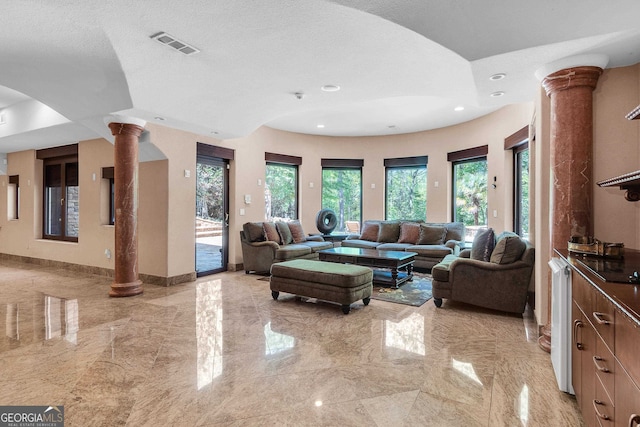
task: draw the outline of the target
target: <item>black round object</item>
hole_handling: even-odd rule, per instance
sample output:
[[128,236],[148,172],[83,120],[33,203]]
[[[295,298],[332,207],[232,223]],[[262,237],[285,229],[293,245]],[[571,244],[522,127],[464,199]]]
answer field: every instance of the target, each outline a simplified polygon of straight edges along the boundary
[[323,209],[318,212],[316,220],[317,229],[323,234],[329,234],[336,228],[337,224],[337,217],[334,211],[330,209]]

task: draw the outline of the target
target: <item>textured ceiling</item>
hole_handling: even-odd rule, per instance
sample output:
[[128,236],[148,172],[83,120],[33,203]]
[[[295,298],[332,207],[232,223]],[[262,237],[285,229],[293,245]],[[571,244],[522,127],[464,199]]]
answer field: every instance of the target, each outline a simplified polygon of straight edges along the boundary
[[[385,135],[418,131],[452,125],[479,117],[508,104],[532,101],[540,86],[534,72],[549,63],[576,55],[605,54],[610,68],[640,63],[640,3],[636,0],[609,2],[594,0],[490,1],[384,0],[262,0],[216,0],[60,1],[24,0],[4,3],[0,21],[0,107],[7,123],[0,126],[0,153],[57,145],[100,136],[111,137],[102,119],[112,112],[154,121],[161,116],[163,125],[221,138],[244,137],[262,125],[297,132],[335,136]],[[200,52],[188,57],[149,38],[162,30],[198,48]],[[322,92],[321,85],[340,85],[339,92]],[[499,72],[508,74],[504,80],[491,81],[488,76]],[[506,92],[501,98],[488,96],[495,91]],[[465,106],[462,112],[453,111],[455,106]]]

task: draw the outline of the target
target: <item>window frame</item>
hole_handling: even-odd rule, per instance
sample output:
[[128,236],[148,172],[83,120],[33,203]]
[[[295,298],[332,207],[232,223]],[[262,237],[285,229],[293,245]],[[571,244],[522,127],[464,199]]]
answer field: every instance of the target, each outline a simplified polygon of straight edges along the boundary
[[[384,183],[385,187],[384,200],[385,214],[385,220],[389,220],[389,194],[388,175],[390,170],[406,169],[423,168],[425,171],[425,206],[424,219],[426,222],[427,212],[427,205],[428,177],[427,173],[428,169],[428,156],[417,156],[398,158],[392,158],[384,159],[385,175],[385,179]],[[400,218],[403,219],[417,220],[422,218]]]
[[[299,190],[300,183],[299,176],[299,167],[302,163],[302,159],[301,157],[265,152],[265,189],[266,187],[266,169],[269,165],[280,166],[289,166],[294,168],[295,172],[295,185],[294,183],[295,199],[294,218],[290,218],[290,220],[295,220],[299,219],[300,212],[299,195],[300,191]],[[271,221],[266,216],[266,209],[265,212],[265,221]]]
[[115,187],[114,170],[114,167],[102,167],[102,179],[108,180],[109,190],[109,213],[108,225],[115,225]]
[[363,196],[363,173],[364,159],[321,159],[321,181],[322,179],[321,188],[321,209],[325,209],[324,202],[324,170],[339,170],[358,171],[360,175],[360,189],[359,212],[359,216],[358,220],[359,224],[362,224]]
[[15,215],[8,220],[18,220],[20,216],[20,196],[19,175],[10,175],[8,178],[8,185],[15,185],[15,192],[14,197],[12,201],[15,207]]
[[[454,222],[462,222],[457,217],[457,208],[456,204],[457,194],[456,166],[462,164],[483,161],[487,164],[487,182],[488,180],[488,145],[480,146],[448,153],[447,159],[451,164],[452,179],[451,186],[451,220]],[[487,201],[486,226],[488,226],[489,219],[488,210],[488,184],[487,187]]]
[[[522,237],[522,225],[521,221],[522,211],[522,165],[520,159],[521,153],[529,149],[529,143],[530,137],[528,124],[504,139],[504,150],[512,150],[513,162],[513,181],[514,185],[513,196],[513,231]],[[530,160],[530,151],[529,158]],[[529,176],[530,178],[530,169]]]
[[[67,165],[77,164],[77,185],[79,190],[80,178],[80,168],[78,152],[78,144],[71,144],[71,145],[40,150],[36,150],[36,158],[42,161],[42,169],[43,173],[42,180],[42,239],[58,241],[74,242],[78,242],[80,231],[78,226],[78,236],[68,236],[67,223],[67,217],[68,199],[66,196],[67,182]],[[47,226],[47,193],[46,195],[47,184],[46,167],[60,164],[61,177],[60,175],[60,191],[64,196],[61,203],[61,214],[60,235],[46,234]]]

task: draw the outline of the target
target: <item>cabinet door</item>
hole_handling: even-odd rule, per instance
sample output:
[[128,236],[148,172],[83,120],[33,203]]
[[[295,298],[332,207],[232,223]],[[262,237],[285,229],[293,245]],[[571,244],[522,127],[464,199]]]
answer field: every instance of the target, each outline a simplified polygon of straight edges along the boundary
[[581,410],[584,419],[587,426],[593,426],[598,425],[595,416],[595,412],[593,402],[595,398],[596,376],[593,363],[593,357],[595,353],[596,337],[595,330],[587,320],[585,316],[574,301],[572,308],[573,329],[572,340],[572,381],[578,404]]
[[640,426],[640,391],[620,364],[616,365],[615,380],[615,427],[635,427]]

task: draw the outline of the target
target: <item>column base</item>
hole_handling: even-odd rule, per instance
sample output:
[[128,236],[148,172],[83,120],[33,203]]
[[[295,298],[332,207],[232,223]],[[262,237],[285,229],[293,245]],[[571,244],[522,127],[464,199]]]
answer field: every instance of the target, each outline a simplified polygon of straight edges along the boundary
[[115,283],[115,282],[111,284],[111,289],[109,293],[109,297],[126,297],[138,295],[143,293],[143,286],[142,281],[138,280],[128,283]]
[[551,330],[550,325],[545,325],[541,327],[540,332],[541,334],[538,340],[538,343],[541,348],[545,351],[549,353],[551,352]]

